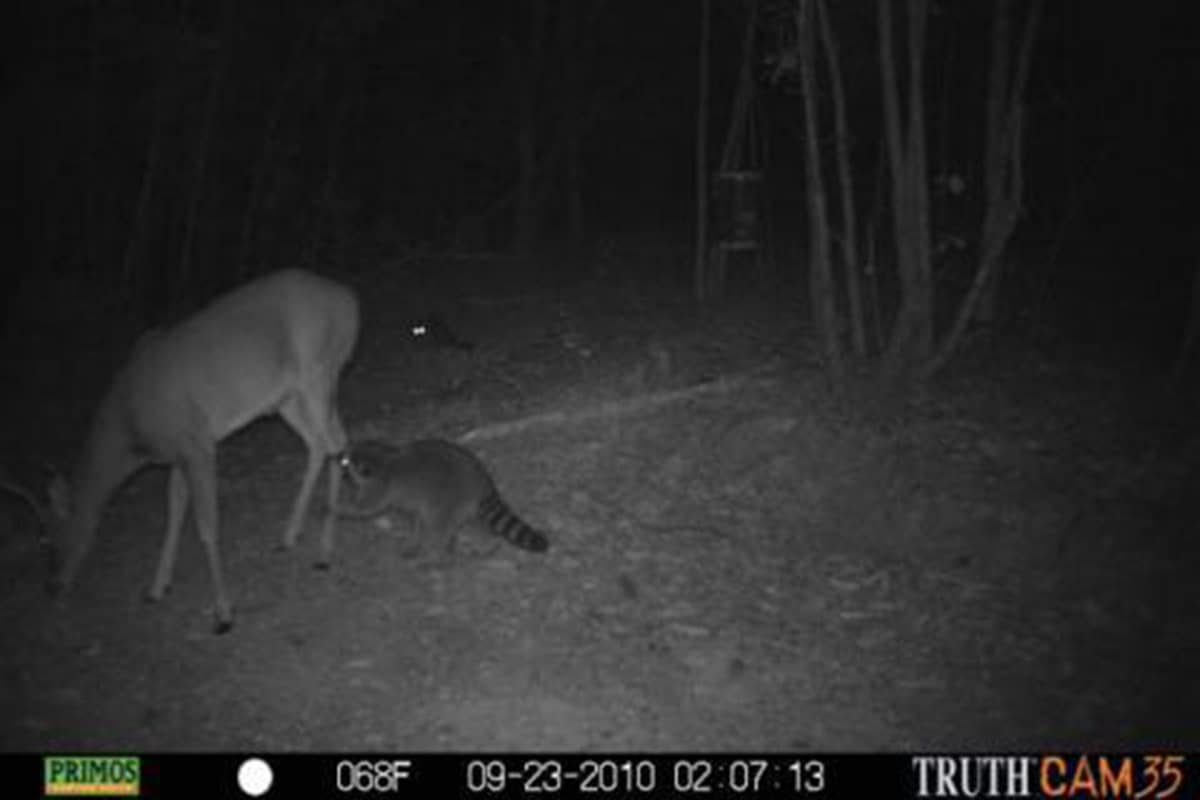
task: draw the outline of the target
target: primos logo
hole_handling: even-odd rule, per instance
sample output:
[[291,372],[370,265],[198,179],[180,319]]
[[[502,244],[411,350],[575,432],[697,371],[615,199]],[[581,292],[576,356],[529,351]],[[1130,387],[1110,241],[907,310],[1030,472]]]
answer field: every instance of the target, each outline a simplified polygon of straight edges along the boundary
[[111,756],[105,757],[75,756],[55,757],[44,757],[44,796],[137,796],[140,791],[140,761],[139,757]]

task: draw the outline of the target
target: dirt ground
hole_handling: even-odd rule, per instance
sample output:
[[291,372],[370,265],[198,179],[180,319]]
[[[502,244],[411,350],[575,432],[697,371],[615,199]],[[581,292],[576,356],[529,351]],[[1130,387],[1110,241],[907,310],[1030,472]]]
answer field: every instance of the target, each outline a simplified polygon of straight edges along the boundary
[[[342,384],[342,414],[354,436],[471,436],[510,505],[553,540],[547,555],[480,546],[448,563],[411,555],[404,520],[342,521],[332,570],[315,571],[317,512],[294,552],[275,550],[302,471],[303,447],[277,420],[257,423],[223,444],[220,457],[221,547],[237,617],[232,633],[213,636],[210,581],[196,537],[185,534],[173,591],[157,606],[144,603],[165,519],[164,470],[140,474],[112,503],[74,593],[59,603],[44,594],[46,560],[27,515],[6,500],[0,535],[0,750],[613,750],[1200,749],[1200,589],[1197,585],[1200,453],[1195,399],[1171,390],[1153,368],[1117,356],[980,340],[940,379],[918,392],[885,397],[862,389],[836,399],[827,389],[796,301],[746,296],[704,313],[692,308],[678,287],[616,279],[538,290],[506,287],[497,267],[456,295],[401,267],[346,278],[362,291],[365,311],[357,355]],[[8,440],[62,454],[75,446],[118,349],[92,334],[92,352],[72,344],[78,367],[33,325],[6,355]],[[409,319],[433,306],[476,349],[470,355],[413,346],[404,338]]]

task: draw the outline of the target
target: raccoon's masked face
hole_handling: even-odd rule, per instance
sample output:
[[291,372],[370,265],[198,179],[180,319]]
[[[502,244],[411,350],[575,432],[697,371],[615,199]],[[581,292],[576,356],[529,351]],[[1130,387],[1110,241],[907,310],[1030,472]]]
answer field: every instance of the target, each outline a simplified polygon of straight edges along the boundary
[[342,453],[338,458],[338,465],[354,487],[354,505],[360,508],[374,504],[380,491],[385,488],[383,465],[364,448],[355,446]]
[[348,477],[357,485],[370,478],[370,466],[361,462],[363,461],[356,459],[352,450],[347,450],[338,456],[338,465],[343,471],[346,477]]

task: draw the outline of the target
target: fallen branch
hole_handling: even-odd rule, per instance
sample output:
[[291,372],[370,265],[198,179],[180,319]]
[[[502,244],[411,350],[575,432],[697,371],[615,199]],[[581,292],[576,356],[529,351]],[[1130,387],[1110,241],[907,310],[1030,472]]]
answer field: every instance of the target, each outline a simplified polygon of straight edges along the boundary
[[778,360],[772,360],[750,370],[703,383],[678,389],[607,402],[596,407],[577,411],[553,411],[476,428],[458,437],[460,443],[497,439],[526,431],[532,428],[554,426],[632,415],[702,396],[725,394],[757,382],[765,385],[773,382],[773,378],[761,378],[778,367]]

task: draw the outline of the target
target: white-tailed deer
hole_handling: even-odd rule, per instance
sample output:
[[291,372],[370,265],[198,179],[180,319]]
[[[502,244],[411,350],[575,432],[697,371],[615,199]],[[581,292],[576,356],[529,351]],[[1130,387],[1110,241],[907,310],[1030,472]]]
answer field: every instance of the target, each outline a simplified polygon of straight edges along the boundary
[[[346,448],[346,436],[335,405],[339,375],[354,349],[359,328],[359,302],[351,289],[311,273],[294,269],[271,273],[230,292],[177,325],[143,335],[111,383],[97,411],[69,487],[59,486],[55,492],[58,519],[51,536],[58,557],[50,587],[63,593],[70,588],[93,541],[103,508],[117,489],[136,471],[151,462],[170,465],[167,525],[161,552],[148,597],[158,601],[170,586],[181,528],[190,497],[195,522],[206,554],[215,596],[216,632],[230,630],[234,615],[224,582],[218,548],[218,506],[215,468],[217,443],[258,417],[276,412],[302,438],[308,450],[307,466],[281,542],[291,549],[306,518],[314,486],[326,461]],[[333,549],[334,517],[342,470],[331,463],[319,565],[327,565]]]

